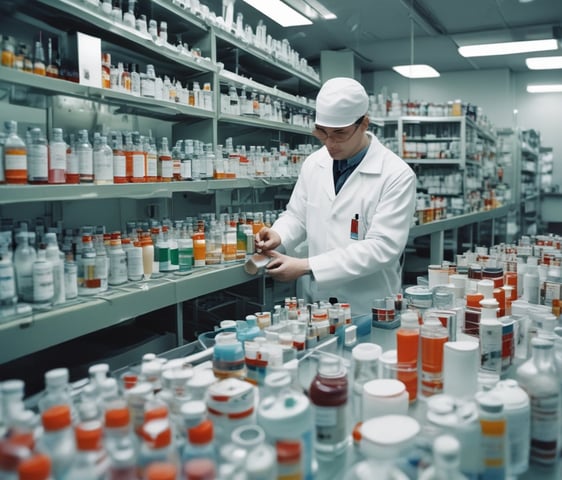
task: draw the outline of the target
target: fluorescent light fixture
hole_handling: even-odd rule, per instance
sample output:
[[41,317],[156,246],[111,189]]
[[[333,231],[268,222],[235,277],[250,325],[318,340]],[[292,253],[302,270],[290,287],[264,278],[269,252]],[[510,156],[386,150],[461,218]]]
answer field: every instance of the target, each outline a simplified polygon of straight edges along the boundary
[[545,84],[541,85],[527,85],[527,93],[562,93],[562,84]]
[[509,42],[486,44],[463,46],[458,48],[458,53],[464,57],[490,56],[499,55],[503,55],[523,53],[542,51],[556,50],[558,47],[558,41],[555,39],[547,39],[543,40],[537,40],[513,42]]
[[534,70],[560,69],[562,69],[562,56],[552,56],[550,57],[531,57],[526,59],[526,64],[529,69]]
[[405,77],[410,78],[432,78],[440,76],[439,72],[432,67],[428,65],[424,64],[415,64],[411,65],[392,66],[393,70]]
[[329,10],[321,3],[317,0],[305,0],[305,3],[307,3],[321,15],[323,19],[328,20],[338,19],[337,18],[337,17],[334,13]]
[[279,0],[244,0],[244,2],[250,5],[283,27],[310,25],[313,22],[295,10]]

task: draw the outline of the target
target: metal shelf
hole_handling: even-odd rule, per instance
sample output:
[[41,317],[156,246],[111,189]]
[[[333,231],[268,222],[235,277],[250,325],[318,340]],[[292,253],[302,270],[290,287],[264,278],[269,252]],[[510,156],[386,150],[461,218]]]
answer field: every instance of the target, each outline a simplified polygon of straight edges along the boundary
[[0,205],[4,205],[17,203],[84,200],[122,198],[142,199],[151,198],[171,198],[173,193],[180,192],[205,193],[220,190],[246,188],[266,188],[280,186],[292,186],[296,180],[290,177],[282,178],[265,178],[242,178],[218,180],[206,180],[157,183],[135,183],[104,185],[87,184],[67,185],[0,185]]
[[310,129],[303,127],[272,121],[261,119],[257,117],[232,115],[222,113],[219,117],[219,121],[229,123],[240,125],[253,126],[259,128],[266,128],[307,135],[312,135]]
[[[189,276],[181,276],[170,274],[154,280],[131,282],[123,286],[112,288],[102,294],[90,298],[82,297],[67,306],[54,307],[47,311],[34,311],[31,315],[4,323],[0,323],[0,364],[35,352],[101,329],[113,326],[135,317],[172,305],[196,298],[200,296],[260,278],[246,274],[241,263],[230,265],[222,265],[216,268],[206,267],[195,269]],[[178,317],[178,344],[182,344],[183,328]]]

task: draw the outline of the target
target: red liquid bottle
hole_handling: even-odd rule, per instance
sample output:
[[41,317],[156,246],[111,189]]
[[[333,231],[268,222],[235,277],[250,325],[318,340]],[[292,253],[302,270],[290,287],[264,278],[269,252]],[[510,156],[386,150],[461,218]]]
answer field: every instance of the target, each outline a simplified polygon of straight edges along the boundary
[[418,382],[418,361],[420,330],[418,316],[417,312],[407,311],[402,314],[401,321],[401,327],[396,331],[397,353],[397,379],[404,383],[408,392],[410,402],[414,402],[417,398]]
[[443,367],[444,345],[448,340],[448,333],[446,329],[437,318],[430,318],[425,320],[421,328],[421,359],[422,363],[421,370],[421,392],[426,397],[441,393],[443,389]]
[[315,429],[316,438],[315,447],[318,455],[332,457],[343,453],[349,444],[350,439],[347,422],[348,384],[347,372],[340,358],[332,355],[324,355],[319,359],[318,371],[310,386],[309,397],[314,407]]

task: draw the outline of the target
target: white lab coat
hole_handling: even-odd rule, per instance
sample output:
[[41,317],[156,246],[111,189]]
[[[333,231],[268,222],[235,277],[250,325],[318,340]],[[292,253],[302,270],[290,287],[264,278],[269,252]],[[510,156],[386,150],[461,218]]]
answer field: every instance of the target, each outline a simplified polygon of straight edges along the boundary
[[[324,146],[305,160],[286,209],[271,227],[279,233],[284,247],[290,251],[303,241],[307,241],[309,262],[313,275],[312,280],[305,288],[305,301],[326,300],[330,297],[337,297],[338,301],[351,303],[352,314],[370,314],[374,299],[397,294],[401,287],[400,258],[407,241],[415,210],[416,180],[414,172],[404,161],[381,144],[375,136],[370,133],[371,143],[365,156],[336,196],[332,170],[332,159]],[[351,239],[351,220],[358,214],[358,239]]]

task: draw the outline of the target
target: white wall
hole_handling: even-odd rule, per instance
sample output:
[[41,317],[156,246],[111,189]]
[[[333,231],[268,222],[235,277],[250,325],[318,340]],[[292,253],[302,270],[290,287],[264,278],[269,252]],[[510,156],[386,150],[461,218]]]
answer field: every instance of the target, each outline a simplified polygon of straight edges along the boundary
[[[438,78],[409,80],[393,72],[377,72],[363,76],[363,82],[369,92],[378,93],[385,87],[388,93],[397,92],[402,99],[421,100],[442,103],[459,98],[464,102],[475,104],[483,108],[483,112],[496,127],[518,127],[523,129],[532,128],[540,132],[542,145],[553,148],[554,160],[553,184],[562,185],[562,94],[530,94],[526,92],[526,83],[560,83],[562,79],[561,71],[530,72],[514,73],[507,69],[467,71],[444,73]],[[514,110],[519,111],[515,116]]]

